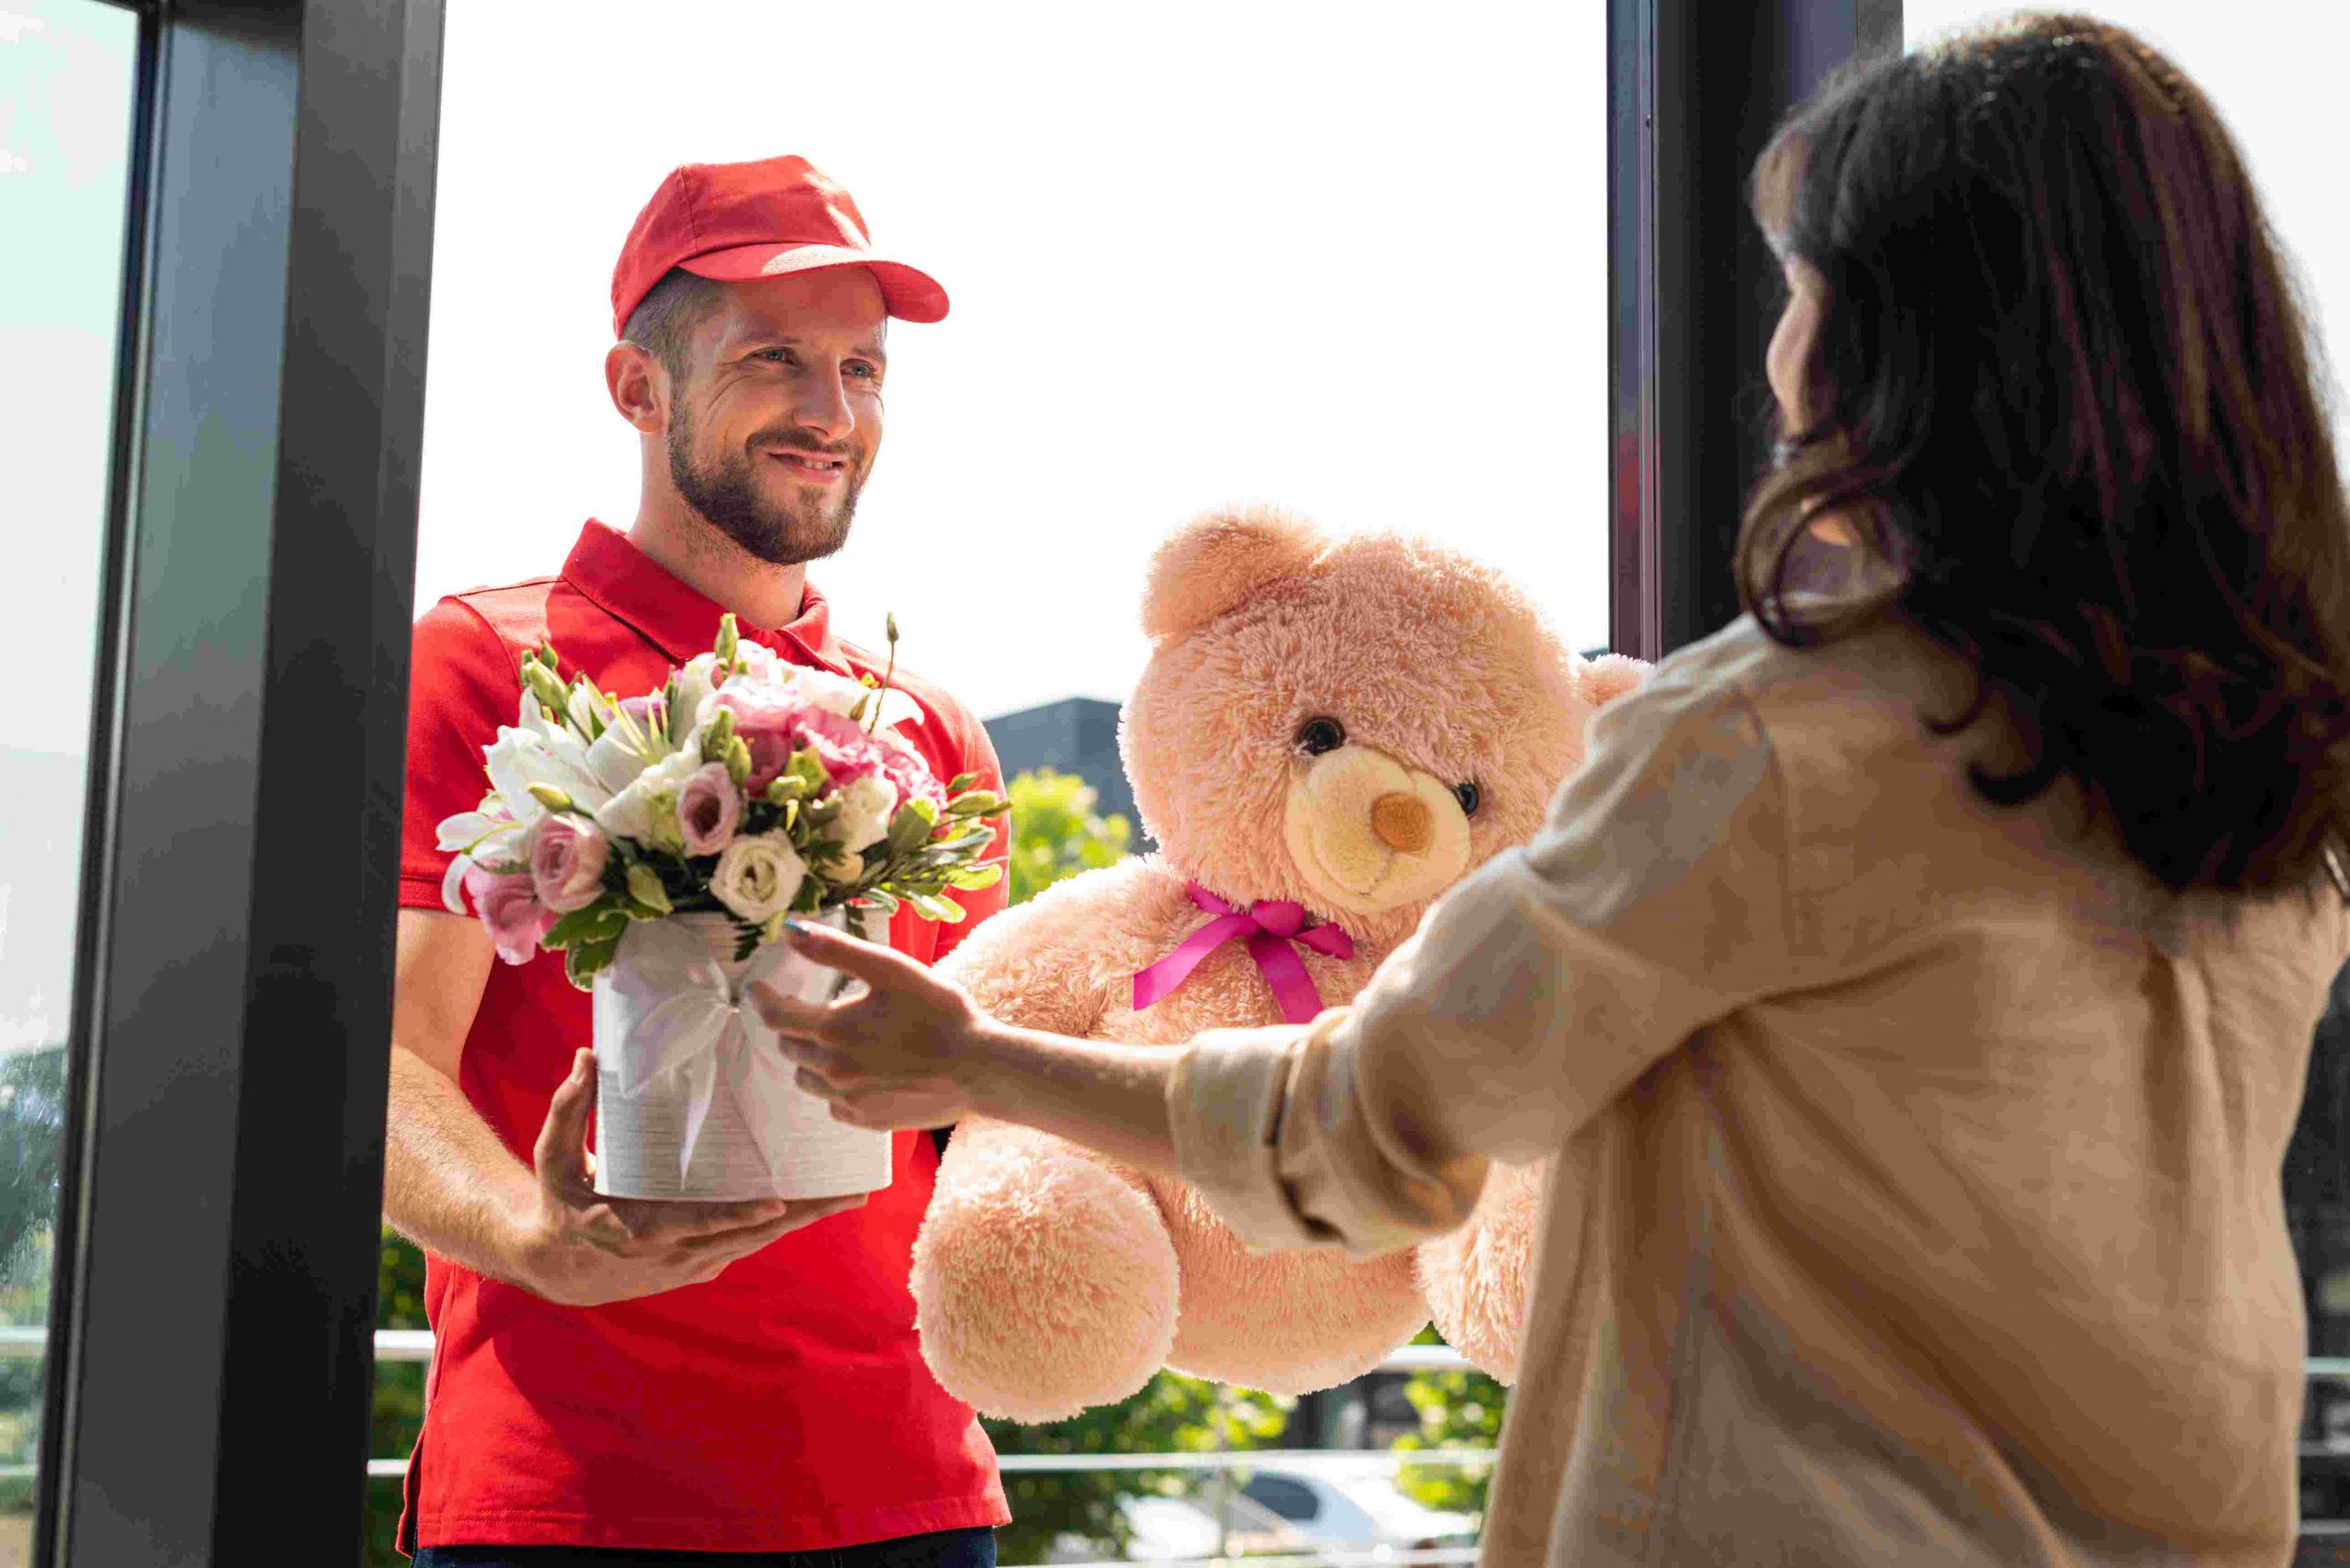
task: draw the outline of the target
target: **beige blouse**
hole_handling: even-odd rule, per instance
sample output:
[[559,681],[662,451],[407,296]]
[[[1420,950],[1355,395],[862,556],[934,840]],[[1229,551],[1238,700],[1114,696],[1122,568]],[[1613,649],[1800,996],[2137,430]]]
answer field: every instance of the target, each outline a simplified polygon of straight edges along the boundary
[[2350,916],[2332,886],[2263,902],[2166,897],[2109,846],[2075,841],[2068,795],[2008,812],[1975,797],[1963,769],[1999,729],[1935,738],[1917,713],[1954,711],[1966,680],[1917,634],[1890,625],[1815,652],[1783,650],[1747,620],[1673,657],[1594,722],[1589,758],[1535,844],[1495,859],[1443,901],[1354,1004],[1309,1026],[1209,1035],[1187,1052],[1169,1095],[1183,1170],[1251,1245],[1387,1252],[1460,1222],[1492,1159],[1555,1160],[1526,1339],[1483,1542],[1484,1563],[2284,1564],[2292,1549],[2305,1323],[2278,1177],[2327,984],[2350,951]]

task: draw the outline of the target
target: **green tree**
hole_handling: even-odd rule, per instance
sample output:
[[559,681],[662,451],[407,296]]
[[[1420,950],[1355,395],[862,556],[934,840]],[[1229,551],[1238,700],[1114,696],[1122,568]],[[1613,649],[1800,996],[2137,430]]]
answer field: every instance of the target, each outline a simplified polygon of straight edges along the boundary
[[1021,773],[1009,781],[1013,841],[1009,853],[1010,903],[1023,902],[1051,884],[1081,872],[1113,865],[1127,853],[1132,830],[1125,816],[1096,814],[1097,792],[1080,778],[1046,768]]
[[[1405,1393],[1420,1417],[1420,1431],[1397,1439],[1398,1450],[1491,1449],[1498,1445],[1507,1392],[1495,1379],[1477,1371],[1416,1373],[1405,1385]],[[1449,1466],[1405,1465],[1397,1475],[1398,1487],[1428,1507],[1484,1516],[1492,1473],[1491,1466],[1470,1472]],[[1441,1340],[1432,1327],[1423,1331],[1414,1343],[1438,1344]]]
[[[410,1452],[421,1425],[426,1367],[420,1363],[379,1361],[375,1364],[369,1453],[372,1459],[404,1457]],[[379,1261],[378,1328],[421,1329],[429,1327],[423,1305],[424,1259],[416,1246],[386,1228],[383,1233]],[[366,1568],[399,1568],[408,1562],[394,1545],[403,1495],[399,1479],[371,1479],[367,1484]]]
[[[39,1327],[48,1323],[59,1172],[62,1144],[67,1052],[60,1046],[11,1053],[0,1058],[0,1324]],[[40,1356],[0,1359],[0,1462],[29,1465],[38,1462],[47,1362]],[[35,1485],[29,1478],[0,1479],[0,1514],[28,1515],[35,1506]]]
[[[1033,1426],[993,1420],[982,1422],[1000,1453],[1086,1455],[1142,1452],[1200,1452],[1265,1448],[1280,1439],[1294,1401],[1260,1393],[1227,1388],[1162,1371],[1137,1394],[1120,1403],[1091,1409],[1067,1421]],[[1197,1490],[1206,1478],[1202,1472],[1012,1473],[1003,1478],[1014,1521],[998,1533],[1000,1560],[1008,1564],[1041,1563],[1055,1541],[1066,1536],[1081,1538],[1103,1554],[1123,1553],[1131,1534],[1117,1505],[1125,1496],[1151,1494],[1181,1495]]]

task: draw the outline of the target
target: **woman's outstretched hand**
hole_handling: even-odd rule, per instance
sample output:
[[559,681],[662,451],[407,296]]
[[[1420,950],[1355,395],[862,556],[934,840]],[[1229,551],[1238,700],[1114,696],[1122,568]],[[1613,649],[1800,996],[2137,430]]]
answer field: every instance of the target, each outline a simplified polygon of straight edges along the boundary
[[889,947],[804,923],[788,925],[785,939],[804,956],[863,982],[863,989],[828,1004],[785,997],[765,984],[753,984],[747,995],[797,1068],[800,1086],[831,1102],[834,1117],[851,1126],[878,1130],[944,1126],[973,1113],[977,1081],[989,1064],[980,1048],[986,1017],[965,991]]

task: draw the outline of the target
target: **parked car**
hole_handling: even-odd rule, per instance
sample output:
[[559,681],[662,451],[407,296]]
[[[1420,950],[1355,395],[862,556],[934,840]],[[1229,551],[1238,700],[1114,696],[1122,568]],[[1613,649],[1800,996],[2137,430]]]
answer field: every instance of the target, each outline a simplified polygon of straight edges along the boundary
[[1328,1460],[1287,1460],[1280,1466],[1252,1470],[1240,1486],[1237,1500],[1254,1504],[1318,1546],[1397,1555],[1449,1547],[1473,1547],[1478,1520],[1465,1514],[1432,1510],[1405,1495],[1383,1467],[1334,1454]]
[[[1237,1492],[1218,1497],[1213,1489],[1200,1498],[1136,1495],[1121,1498],[1118,1506],[1131,1532],[1131,1542],[1122,1562],[1166,1568],[1196,1568],[1201,1562],[1224,1555],[1313,1554],[1315,1540]],[[1056,1542],[1046,1560],[1053,1564],[1102,1562],[1103,1553],[1091,1543],[1068,1536]]]

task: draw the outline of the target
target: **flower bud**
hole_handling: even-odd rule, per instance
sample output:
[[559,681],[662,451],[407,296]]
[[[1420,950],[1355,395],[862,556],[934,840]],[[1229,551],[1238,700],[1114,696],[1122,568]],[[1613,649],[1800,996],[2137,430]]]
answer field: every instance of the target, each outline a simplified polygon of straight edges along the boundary
[[567,793],[556,785],[533,782],[527,787],[532,797],[550,811],[562,812],[573,810],[573,802]]
[[739,633],[736,618],[732,611],[722,615],[718,635],[713,650],[717,662],[722,666],[732,666],[735,661],[739,647]]
[[641,862],[629,867],[626,875],[626,883],[631,897],[638,902],[665,915],[673,913],[673,905],[657,873],[649,866]]
[[565,713],[568,706],[568,692],[554,672],[545,665],[532,659],[524,664],[523,678],[525,688],[552,716]]
[[723,758],[729,776],[737,787],[744,786],[752,768],[752,756],[746,742],[738,736],[731,738],[725,750]]
[[734,740],[734,714],[731,709],[721,709],[705,732],[702,745],[702,756],[705,762],[719,762],[726,759],[731,743]]

